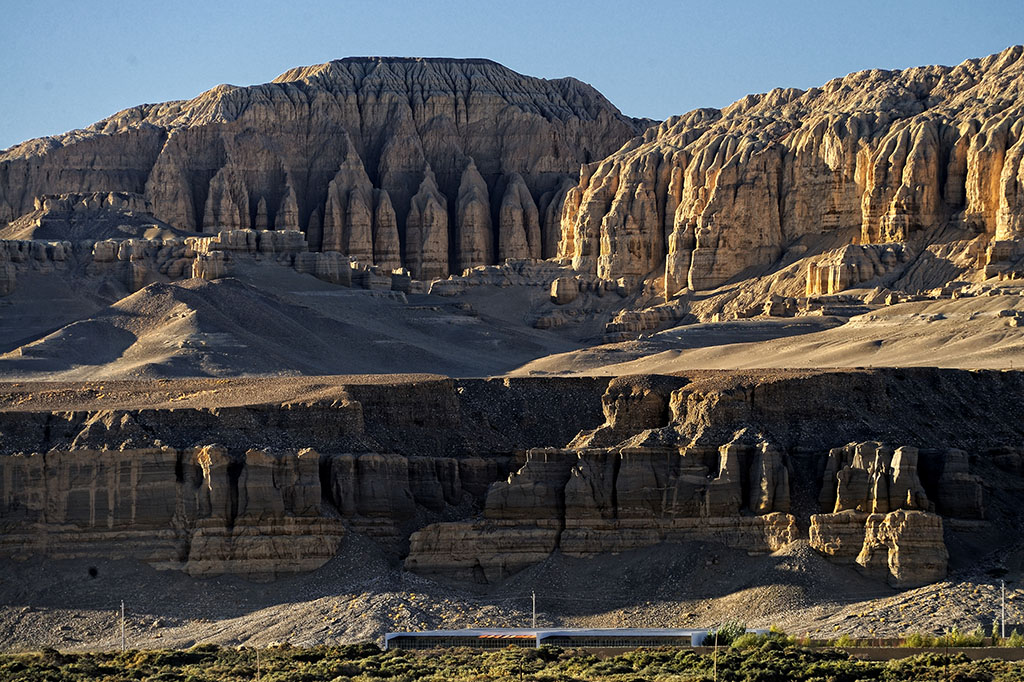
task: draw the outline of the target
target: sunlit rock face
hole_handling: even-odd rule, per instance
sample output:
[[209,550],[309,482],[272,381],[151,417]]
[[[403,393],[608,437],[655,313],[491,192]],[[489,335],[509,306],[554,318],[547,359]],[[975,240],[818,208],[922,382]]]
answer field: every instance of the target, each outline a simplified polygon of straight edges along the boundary
[[747,97],[722,110],[700,109],[665,121],[608,158],[583,168],[578,186],[568,192],[561,221],[560,255],[573,259],[574,268],[612,281],[664,274],[664,291],[669,297],[684,289],[708,289],[722,284],[745,269],[772,263],[799,237],[836,230],[859,244],[903,242],[949,224],[985,235],[994,241],[1019,240],[1024,228],[1024,48],[1017,46],[986,58],[969,60],[955,67],[934,66],[895,71],[872,70],[854,73],[809,90],[781,89]]
[[[227,229],[301,230],[313,250],[337,250],[368,264],[396,267],[408,264],[403,257],[410,215],[431,171],[441,209],[432,218],[452,246],[426,256],[427,271],[443,272],[496,262],[500,223],[507,236],[509,257],[541,257],[543,234],[548,236],[548,251],[554,250],[566,187],[574,183],[580,165],[607,156],[651,123],[626,117],[593,88],[572,78],[546,80],[524,76],[488,60],[373,58],[346,59],[290,70],[268,84],[249,87],[221,85],[190,100],[133,107],[86,128],[59,136],[29,141],[0,154],[0,225],[33,210],[35,197],[72,192],[134,192],[149,201],[155,216],[181,230],[217,232]],[[442,246],[440,233],[426,248]]]

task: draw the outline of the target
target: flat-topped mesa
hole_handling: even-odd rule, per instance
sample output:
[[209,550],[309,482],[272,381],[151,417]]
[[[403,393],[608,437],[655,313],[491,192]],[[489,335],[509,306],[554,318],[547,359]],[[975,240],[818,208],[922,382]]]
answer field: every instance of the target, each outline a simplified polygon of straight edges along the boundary
[[[1024,236],[1024,47],[1017,46],[983,59],[971,59],[957,66],[857,72],[807,91],[777,89],[763,95],[751,95],[722,110],[702,109],[665,121],[603,161],[584,167],[579,183],[564,202],[559,255],[572,258],[574,268],[610,280],[664,276],[664,293],[670,298],[684,289],[714,289],[749,268],[770,265],[800,238],[830,232],[863,244],[929,240],[935,231],[952,225],[961,239],[1016,241]],[[879,277],[894,265],[882,249],[857,255],[856,262]],[[808,291],[833,291],[844,276],[837,267],[832,284],[820,282],[816,273]],[[870,277],[862,266],[850,285]]]
[[[33,197],[71,192],[132,192],[150,202],[155,217],[185,232],[233,229],[290,229],[303,231],[312,250],[339,250],[367,265],[376,264],[390,269],[407,266],[397,245],[405,243],[409,213],[428,166],[434,171],[439,195],[452,200],[443,227],[450,236],[451,252],[439,253],[437,271],[460,271],[466,265],[496,263],[497,219],[506,188],[519,173],[516,196],[526,216],[530,257],[542,255],[541,234],[557,234],[564,183],[574,179],[580,165],[608,155],[651,123],[626,117],[590,86],[570,78],[547,80],[525,76],[488,60],[427,59],[371,57],[342,60],[290,70],[270,83],[248,87],[221,85],[190,100],[137,106],[76,132],[24,143],[0,153],[0,226],[33,210]],[[467,212],[455,210],[462,180],[471,159],[476,167],[476,198]],[[467,229],[476,236],[461,240]]]

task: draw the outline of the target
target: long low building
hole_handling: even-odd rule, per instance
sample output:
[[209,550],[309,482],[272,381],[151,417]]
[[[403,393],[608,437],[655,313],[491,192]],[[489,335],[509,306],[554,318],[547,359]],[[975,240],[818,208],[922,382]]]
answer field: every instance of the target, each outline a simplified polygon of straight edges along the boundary
[[499,649],[511,646],[529,648],[551,645],[567,648],[613,648],[632,649],[640,647],[688,647],[705,645],[709,630],[664,628],[544,629],[495,629],[440,630],[411,632],[394,632],[385,634],[385,648],[411,650],[459,647],[482,649]]

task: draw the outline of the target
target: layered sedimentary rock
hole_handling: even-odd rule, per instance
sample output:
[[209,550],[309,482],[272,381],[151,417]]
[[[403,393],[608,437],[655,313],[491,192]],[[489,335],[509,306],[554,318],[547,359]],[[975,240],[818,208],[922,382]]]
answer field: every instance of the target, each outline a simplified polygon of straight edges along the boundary
[[261,577],[314,569],[333,556],[345,531],[339,521],[322,516],[318,454],[310,451],[280,455],[253,450],[235,455],[218,446],[181,450],[169,448],[109,451],[81,450],[2,458],[4,519],[7,530],[0,544],[5,555],[43,554],[61,558],[103,555],[144,559],[160,568],[180,568],[194,575],[229,572]]
[[665,427],[669,424],[671,416],[669,405],[673,391],[687,383],[683,378],[664,376],[625,376],[612,378],[602,398],[602,410],[605,420],[601,426],[591,431],[582,431],[571,443],[571,447],[586,447],[615,445],[645,430]]
[[915,587],[944,579],[947,571],[948,552],[944,543],[942,517],[932,513],[912,510],[870,514],[849,510],[830,514],[811,515],[810,545],[837,563],[857,564],[866,574],[885,579],[895,587]]
[[751,484],[748,508],[759,513],[775,511],[788,513],[790,505],[790,492],[789,471],[783,454],[777,446],[763,442],[758,450],[751,474]]
[[364,262],[372,262],[374,255],[374,204],[373,187],[354,148],[350,146],[340,169],[328,186],[327,199],[322,229],[322,250],[342,252]]
[[[14,291],[19,270],[87,277],[90,286],[110,292],[110,284],[117,283],[131,293],[153,283],[163,283],[195,277],[211,280],[232,275],[235,265],[240,262],[257,260],[291,268],[334,284],[372,289],[396,290],[391,271],[399,266],[398,237],[392,221],[389,229],[382,229],[378,265],[366,265],[336,251],[308,252],[303,234],[296,230],[225,230],[209,236],[84,240],[78,241],[0,240],[0,274],[4,282],[0,286],[0,296]],[[376,223],[385,227],[394,216],[387,203],[386,193],[381,192],[378,214],[385,219]]]
[[487,185],[476,166],[472,158],[463,173],[459,188],[456,209],[455,234],[456,248],[458,255],[457,268],[458,272],[481,265],[486,265],[493,261],[494,237],[491,218],[491,206]]
[[984,517],[984,504],[982,480],[979,476],[970,473],[967,453],[958,449],[949,449],[942,454],[940,461],[941,472],[936,485],[937,490],[936,511],[943,515],[961,518],[979,519]]
[[39,553],[59,558],[98,556],[102,551],[110,556],[140,558],[160,568],[179,568],[193,575],[232,573],[266,577],[315,569],[333,556],[346,529],[384,538],[397,538],[401,524],[414,518],[418,505],[434,513],[480,499],[483,481],[488,485],[505,470],[500,460],[429,458],[409,458],[398,455],[358,454],[321,455],[312,450],[273,452],[253,449],[235,454],[218,445],[178,450],[168,447],[144,449],[51,451],[41,455],[0,457],[1,502],[0,513],[5,528],[0,554],[21,557]]
[[[118,448],[159,442],[182,450],[198,442],[230,442],[235,449],[262,449],[272,442],[276,448],[297,450],[310,446],[323,453],[389,453],[412,457],[452,457],[475,460],[485,452],[495,467],[484,485],[474,469],[460,470],[460,479],[477,493],[508,472],[497,466],[514,452],[570,440],[581,424],[595,424],[601,421],[601,399],[608,379],[586,378],[455,380],[426,374],[403,381],[352,383],[340,381],[321,399],[307,399],[285,404],[260,402],[203,407],[175,404],[165,408],[142,410],[105,407],[57,412],[0,410],[0,453],[43,452],[53,450]],[[562,408],[554,415],[549,407],[552,401],[561,401]]]
[[856,560],[868,573],[876,573],[885,576],[890,583],[898,587],[913,587],[941,580],[946,576],[948,553],[943,540],[943,527],[941,517],[926,512],[901,510],[885,514],[872,514],[867,518],[864,545]]
[[515,173],[510,177],[500,205],[499,214],[498,245],[498,262],[508,259],[541,258],[541,232],[537,207],[521,174]]
[[374,224],[376,228],[374,236],[374,263],[388,270],[393,270],[401,267],[401,248],[396,216],[388,194],[386,190],[376,190],[375,198]]
[[[809,90],[781,89],[747,97],[722,110],[700,109],[668,120],[604,160],[584,167],[578,184],[565,199],[559,255],[572,258],[575,269],[612,280],[664,275],[664,295],[673,296],[683,289],[706,289],[718,286],[750,267],[770,265],[802,237],[830,232],[866,245],[933,239],[935,231],[952,224],[962,237],[1018,243],[1024,223],[1022,196],[1024,48],[1017,46],[986,58],[969,60],[955,67],[934,66],[895,71],[872,70],[854,73]],[[856,273],[848,265],[811,274],[810,288],[831,291],[846,282],[856,283],[887,271],[887,250],[874,248],[859,255]],[[1003,251],[1019,257],[1019,249],[1003,246]]]
[[722,446],[718,476],[709,479],[706,452],[679,452],[674,450],[589,448],[578,450],[552,450],[530,451],[523,466],[505,482],[496,483],[488,490],[483,521],[435,524],[413,534],[406,566],[419,572],[494,581],[543,559],[557,548],[569,556],[591,556],[606,552],[620,552],[667,542],[709,541],[754,552],[772,552],[797,538],[796,522],[793,516],[773,511],[750,517],[740,517],[742,479],[736,447]]
[[[157,409],[22,409],[18,403],[37,404],[33,386],[5,387],[0,396],[0,555],[127,556],[201,575],[229,572],[259,577],[316,567],[331,557],[344,533],[360,533],[407,557],[406,567],[423,574],[494,583],[557,552],[578,558],[636,550],[662,543],[712,543],[755,553],[772,552],[809,532],[811,546],[830,558],[902,587],[940,580],[946,571],[945,533],[956,539],[992,524],[1009,523],[1021,484],[1023,432],[1010,397],[1024,392],[1024,378],[1013,372],[963,372],[924,369],[727,375],[703,372],[674,377],[558,378],[460,380],[423,376],[387,384],[355,380],[334,385],[317,378],[316,399],[248,403],[198,407],[173,401]],[[891,443],[864,439],[830,449],[841,435],[884,432]],[[61,401],[80,393],[96,401],[93,385],[62,390]],[[839,409],[820,399],[819,391],[837,392],[845,389]],[[224,240],[241,248],[247,234]],[[230,448],[195,443],[232,443]]]
[[921,585],[944,578],[948,556],[943,539],[942,516],[976,520],[983,516],[982,491],[979,478],[968,473],[966,452],[954,449],[939,453],[931,452],[925,461],[927,473],[932,481],[933,500],[929,498],[921,477],[921,458],[918,448],[904,446],[893,449],[877,442],[864,442],[831,449],[825,466],[819,504],[826,513],[811,516],[810,545],[839,562],[856,562],[868,573],[885,576],[895,586]]
[[[612,379],[601,401],[606,423],[597,429],[581,432],[566,449],[529,450],[521,467],[505,481],[496,483],[488,490],[482,522],[432,525],[412,535],[407,567],[421,572],[493,581],[542,559],[556,549],[574,557],[631,550],[664,542],[705,541],[760,552],[773,551],[797,538],[796,518],[782,512],[789,510],[788,467],[779,449],[763,442],[758,449],[734,443],[715,448],[657,447],[648,440],[655,430],[669,427],[669,394],[687,383],[682,378],[641,376]],[[751,489],[749,506],[744,500],[744,489]],[[756,516],[740,516],[748,507]]]
[[[157,218],[187,232],[239,229],[301,230],[313,251],[335,248],[391,269],[400,265],[392,227],[396,226],[403,244],[410,205],[428,166],[435,171],[439,194],[456,200],[463,175],[471,158],[488,190],[478,200],[488,202],[476,228],[484,240],[484,215],[497,215],[506,185],[516,184],[514,205],[526,215],[527,230],[557,234],[557,224],[536,225],[540,217],[552,220],[560,215],[563,184],[584,164],[607,155],[651,123],[625,117],[593,88],[572,78],[545,80],[523,76],[491,61],[370,57],[345,59],[288,71],[270,83],[251,87],[219,86],[191,100],[137,106],[67,135],[25,142],[0,155],[0,226],[32,211],[35,197],[72,192],[130,192],[145,197]],[[457,240],[447,270],[460,270],[464,262],[494,262],[495,252],[485,254],[475,238],[463,253]],[[540,256],[539,234],[527,233],[532,255]],[[453,211],[444,229],[455,234],[459,214]],[[543,215],[530,205],[545,196]],[[370,189],[385,195],[367,197]]]
[[405,262],[413,277],[419,279],[444,279],[449,275],[448,260],[449,245],[447,199],[439,192],[433,172],[428,165],[418,191],[412,199],[406,225]]
[[529,566],[543,561],[557,548],[559,532],[557,522],[539,520],[532,524],[520,524],[513,522],[458,522],[430,525],[412,535],[410,539],[410,553],[405,562],[406,568],[417,573],[442,576],[484,584],[497,582]]
[[0,296],[6,296],[13,292],[15,288],[17,279],[17,274],[15,266],[11,263],[5,260],[0,260]]
[[84,240],[185,237],[189,234],[159,220],[152,214],[153,206],[143,195],[127,192],[77,192],[35,197],[33,209],[0,228],[0,238],[20,240],[74,241]]
[[811,547],[839,563],[852,563],[860,553],[864,545],[867,514],[853,510],[847,510],[841,512],[811,515],[810,519],[809,536]]
[[907,262],[911,256],[910,252],[901,244],[846,245],[837,253],[809,264],[807,271],[806,293],[808,296],[833,294],[858,285],[863,282],[874,281],[884,282],[887,274],[897,271],[898,264]]

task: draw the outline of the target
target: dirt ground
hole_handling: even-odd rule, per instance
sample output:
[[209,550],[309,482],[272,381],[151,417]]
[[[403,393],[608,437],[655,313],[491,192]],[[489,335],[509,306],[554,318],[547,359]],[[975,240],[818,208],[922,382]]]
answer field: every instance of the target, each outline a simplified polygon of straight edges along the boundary
[[[136,561],[0,561],[0,649],[10,651],[50,646],[68,650],[110,649],[120,645],[118,608],[121,600],[126,604],[128,646],[138,648],[180,648],[199,643],[266,646],[279,641],[303,646],[381,640],[387,631],[484,627],[528,627],[531,619],[531,592],[537,592],[538,625],[596,627],[706,627],[733,620],[755,627],[777,626],[792,634],[831,638],[845,633],[854,636],[894,636],[907,633],[990,628],[999,608],[999,581],[985,571],[1006,558],[987,556],[974,567],[954,571],[945,582],[903,592],[862,576],[851,567],[832,564],[800,540],[771,555],[751,557],[744,552],[704,544],[664,545],[590,559],[573,559],[558,554],[495,585],[477,587],[439,582],[402,571],[399,560],[368,539],[350,534],[337,557],[315,572],[266,583],[251,582],[232,576],[197,579],[178,572],[158,572]],[[1007,591],[1008,623],[1024,622],[1024,591],[1012,580]]]

